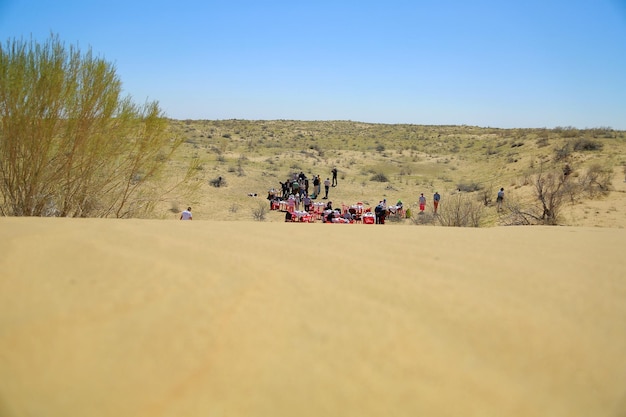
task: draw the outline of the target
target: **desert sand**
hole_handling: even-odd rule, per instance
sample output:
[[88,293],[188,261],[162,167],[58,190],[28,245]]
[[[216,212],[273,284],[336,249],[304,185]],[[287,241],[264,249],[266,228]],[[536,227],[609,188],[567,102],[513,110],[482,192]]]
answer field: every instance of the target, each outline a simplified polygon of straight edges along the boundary
[[626,230],[614,228],[555,227],[503,227],[467,229],[402,225],[340,225],[213,221],[0,218],[0,417],[145,416],[247,416],[359,416],[477,416],[622,417],[626,415]]

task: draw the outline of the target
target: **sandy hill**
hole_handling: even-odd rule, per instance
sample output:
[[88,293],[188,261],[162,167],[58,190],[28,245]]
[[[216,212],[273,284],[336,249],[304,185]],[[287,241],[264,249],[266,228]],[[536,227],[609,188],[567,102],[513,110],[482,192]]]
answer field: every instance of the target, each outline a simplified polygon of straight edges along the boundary
[[[310,178],[314,175],[329,178],[334,167],[338,168],[338,187],[330,189],[329,198],[334,204],[363,202],[374,207],[382,198],[394,203],[399,200],[414,208],[421,192],[430,200],[435,191],[440,191],[443,206],[461,192],[467,195],[468,201],[486,203],[482,226],[511,224],[511,219],[505,214],[496,215],[494,203],[498,189],[504,186],[509,203],[518,207],[537,210],[536,181],[538,173],[561,172],[566,165],[572,170],[571,184],[584,184],[584,192],[569,195],[563,203],[557,224],[578,226],[623,227],[626,219],[626,157],[626,132],[603,128],[579,130],[570,127],[550,129],[505,129],[453,126],[388,125],[341,121],[327,122],[222,120],[218,121],[171,120],[172,133],[184,137],[186,142],[178,158],[170,168],[170,176],[174,182],[192,159],[198,161],[197,175],[193,183],[198,191],[192,196],[172,195],[165,197],[156,216],[160,218],[176,218],[185,207],[191,206],[198,219],[223,220],[252,220],[254,212],[263,204],[270,188],[277,187],[294,173],[302,172]],[[266,221],[283,221],[280,213],[268,213]],[[217,178],[224,180],[221,187],[214,187]],[[598,175],[592,178],[589,171]]]

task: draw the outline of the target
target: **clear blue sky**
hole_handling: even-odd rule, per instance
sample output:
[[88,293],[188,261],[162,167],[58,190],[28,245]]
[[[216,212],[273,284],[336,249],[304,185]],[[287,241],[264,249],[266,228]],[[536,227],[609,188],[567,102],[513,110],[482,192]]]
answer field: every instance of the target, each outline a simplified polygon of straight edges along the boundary
[[115,64],[126,93],[138,103],[156,99],[168,117],[179,119],[246,119],[347,120],[382,123],[445,124],[503,127],[610,127],[626,130],[626,0],[429,0],[349,0],[281,1],[213,0],[197,1],[89,0],[70,1],[0,0],[0,42],[15,38],[45,40],[54,32],[67,44],[76,44]]

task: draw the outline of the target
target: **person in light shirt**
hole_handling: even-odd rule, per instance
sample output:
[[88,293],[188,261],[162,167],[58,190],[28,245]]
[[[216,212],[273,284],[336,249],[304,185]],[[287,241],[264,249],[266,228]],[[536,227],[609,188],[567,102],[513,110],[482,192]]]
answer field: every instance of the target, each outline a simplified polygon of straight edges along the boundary
[[188,207],[187,210],[186,210],[181,213],[180,220],[192,220],[192,218],[191,207]]

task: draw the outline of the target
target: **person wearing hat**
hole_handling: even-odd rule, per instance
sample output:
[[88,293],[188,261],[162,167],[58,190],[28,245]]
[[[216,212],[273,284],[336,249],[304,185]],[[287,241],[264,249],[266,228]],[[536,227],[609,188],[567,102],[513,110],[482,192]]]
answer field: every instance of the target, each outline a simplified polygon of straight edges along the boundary
[[438,192],[436,190],[433,197],[434,213],[435,214],[437,214],[438,207],[440,199],[440,196]]

